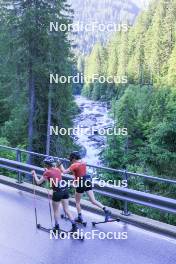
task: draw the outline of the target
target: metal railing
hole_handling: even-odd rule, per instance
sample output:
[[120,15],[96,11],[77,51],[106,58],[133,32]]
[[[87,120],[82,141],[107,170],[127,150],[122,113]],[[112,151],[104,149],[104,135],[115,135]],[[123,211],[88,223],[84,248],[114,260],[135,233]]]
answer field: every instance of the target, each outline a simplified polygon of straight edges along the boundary
[[[123,201],[124,205],[123,214],[125,215],[129,215],[128,208],[128,202],[133,203],[153,208],[163,211],[176,214],[176,200],[169,198],[134,190],[128,188],[116,187],[113,185],[108,184],[103,188],[100,186],[99,181],[96,181],[95,186],[95,191],[100,194],[114,199]],[[40,157],[44,157],[48,155],[46,155],[10,147],[0,145],[0,148],[15,151],[16,155],[16,161],[2,158],[0,158],[0,167],[13,171],[16,171],[18,174],[18,183],[23,183],[21,175],[22,173],[29,174],[32,169],[35,169],[39,175],[42,175],[43,171],[44,170],[39,167],[27,164],[21,162],[22,153],[26,153],[28,155],[32,155]],[[124,179],[128,180],[131,176],[135,177],[138,176],[153,181],[165,183],[170,184],[176,184],[176,181],[142,174],[134,173],[123,170],[114,169],[88,164],[89,167],[94,169],[99,169],[107,171],[107,172],[120,173]],[[66,179],[71,179],[71,176],[65,176]],[[61,159],[67,162],[67,159]],[[58,158],[57,156],[53,158]]]
[[[139,173],[130,172],[126,170],[119,169],[115,169],[101,166],[89,164],[86,165],[90,168],[92,168],[99,169],[124,175],[124,179],[127,179],[127,181],[129,177],[140,177],[151,180],[153,181],[166,183],[171,184],[176,184],[176,180],[172,180],[167,178],[163,178],[147,175]],[[22,153],[28,154],[30,156],[35,156],[44,158],[49,155],[33,152],[17,148],[7,147],[9,146],[0,145],[0,148],[8,150],[15,151],[16,155],[16,161],[21,161],[21,157]],[[69,162],[69,160],[65,158],[59,158],[61,161]],[[53,158],[58,159],[56,156],[53,156]]]

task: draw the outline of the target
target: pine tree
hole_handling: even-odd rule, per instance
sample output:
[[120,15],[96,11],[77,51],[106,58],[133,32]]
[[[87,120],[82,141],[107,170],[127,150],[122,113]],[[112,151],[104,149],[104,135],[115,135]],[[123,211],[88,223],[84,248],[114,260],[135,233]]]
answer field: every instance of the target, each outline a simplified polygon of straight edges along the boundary
[[[68,33],[59,31],[52,34],[49,31],[49,25],[50,21],[56,21],[67,24],[71,22],[72,11],[64,0],[58,0],[53,3],[52,1],[35,0],[25,1],[20,0],[18,1],[9,1],[7,6],[3,9],[4,15],[4,29],[1,40],[6,44],[2,45],[6,52],[11,55],[9,61],[4,58],[5,64],[3,74],[5,73],[5,66],[8,70],[7,76],[10,78],[0,79],[3,84],[2,90],[5,86],[9,86],[11,93],[8,98],[10,107],[9,116],[2,128],[2,133],[6,134],[11,144],[16,145],[20,143],[26,145],[29,150],[40,152],[46,152],[46,146],[49,153],[49,141],[47,144],[49,129],[49,124],[59,125],[61,127],[70,127],[72,124],[71,119],[74,106],[72,98],[71,84],[53,84],[51,88],[49,81],[49,75],[51,72],[66,76],[71,75],[71,71],[73,62],[71,50],[71,44],[68,38]],[[72,147],[72,142],[69,136],[63,137],[60,136],[51,138],[51,153],[56,154],[64,154],[67,150],[63,146]],[[12,129],[14,130],[12,135]]]

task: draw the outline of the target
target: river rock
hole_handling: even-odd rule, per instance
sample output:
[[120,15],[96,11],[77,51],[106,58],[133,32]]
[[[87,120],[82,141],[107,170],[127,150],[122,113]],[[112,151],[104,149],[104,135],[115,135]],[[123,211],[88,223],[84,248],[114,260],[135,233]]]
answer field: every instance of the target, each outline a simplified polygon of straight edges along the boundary
[[95,122],[97,121],[97,119],[94,114],[92,114],[88,116],[89,119]]
[[84,158],[85,157],[87,153],[87,149],[83,146],[81,144],[80,149],[80,151],[79,151],[82,158]]
[[103,117],[104,115],[105,114],[95,113],[94,116],[97,117]]
[[104,138],[101,136],[96,135],[92,135],[88,137],[90,139],[97,142],[104,144]]

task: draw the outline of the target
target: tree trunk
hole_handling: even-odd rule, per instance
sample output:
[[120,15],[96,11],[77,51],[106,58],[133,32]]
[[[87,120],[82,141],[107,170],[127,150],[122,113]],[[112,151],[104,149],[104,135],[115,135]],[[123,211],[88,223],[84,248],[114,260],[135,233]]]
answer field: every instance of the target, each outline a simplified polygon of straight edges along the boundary
[[[33,150],[33,142],[34,126],[33,121],[34,123],[35,106],[35,87],[34,78],[32,70],[32,65],[30,62],[29,67],[29,82],[28,86],[29,96],[29,111],[28,128],[28,150],[31,151]],[[31,155],[29,155],[28,162],[29,163],[31,163]]]
[[49,89],[48,104],[48,115],[47,130],[47,134],[46,149],[46,154],[49,155],[50,153],[50,134],[51,118],[51,111],[52,107],[51,103],[52,105],[51,90],[51,84],[49,85]]

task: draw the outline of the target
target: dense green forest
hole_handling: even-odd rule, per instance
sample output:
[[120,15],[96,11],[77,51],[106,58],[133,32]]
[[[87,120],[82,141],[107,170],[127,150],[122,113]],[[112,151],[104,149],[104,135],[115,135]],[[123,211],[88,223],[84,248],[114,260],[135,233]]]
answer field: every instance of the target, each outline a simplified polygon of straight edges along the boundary
[[[90,98],[97,100],[107,100],[111,105],[111,114],[115,119],[117,127],[128,127],[128,136],[108,136],[108,147],[104,154],[104,158],[108,165],[115,168],[122,167],[133,171],[144,172],[148,174],[167,176],[175,178],[176,163],[176,70],[176,0],[161,1],[152,1],[148,9],[140,14],[133,27],[126,32],[119,32],[104,46],[98,43],[94,47],[90,55],[85,58],[84,74],[88,80],[85,84],[82,93]],[[93,74],[100,76],[112,77],[112,83],[105,82],[101,84],[99,81],[91,81]],[[118,80],[122,80],[125,75],[127,78],[127,83]],[[119,76],[117,81],[113,81],[115,76]]]
[[[0,144],[23,148],[41,153],[45,153],[62,157],[67,157],[71,149],[76,149],[70,136],[49,136],[50,125],[56,125],[66,128],[73,126],[73,118],[77,110],[73,98],[73,94],[82,91],[83,95],[94,100],[107,101],[113,119],[117,128],[128,128],[128,136],[119,136],[115,135],[107,137],[107,146],[102,155],[104,164],[113,168],[123,168],[134,172],[138,172],[175,179],[176,161],[176,34],[176,0],[153,0],[148,9],[140,14],[132,27],[131,23],[139,11],[133,1],[127,1],[125,6],[122,1],[109,1],[107,12],[98,14],[104,23],[112,19],[118,22],[117,13],[125,10],[128,17],[129,30],[116,32],[107,43],[99,37],[92,39],[88,34],[85,40],[85,34],[76,36],[81,52],[81,46],[84,47],[83,54],[78,56],[77,69],[73,52],[73,45],[67,32],[61,31],[53,33],[49,32],[49,22],[59,20],[60,24],[70,24],[73,20],[73,11],[65,0],[48,1],[15,1],[0,2],[0,112]],[[175,187],[146,181],[136,176],[129,181],[129,188],[148,192],[175,198]],[[68,76],[78,72],[85,74],[86,78],[84,85],[59,84],[49,84],[49,73]],[[175,220],[172,216],[160,213],[151,209],[130,204],[130,210],[135,213],[174,224]],[[93,17],[93,12],[98,6],[99,2],[90,1],[91,11],[87,18],[88,5],[81,5],[77,0],[76,6],[83,8],[80,17],[86,22]],[[110,206],[123,209],[122,203],[102,196],[101,201]],[[96,81],[92,82],[92,78],[95,73],[99,76],[110,77],[112,83]],[[102,178],[109,179],[115,176],[107,173],[97,172]],[[97,39],[101,42],[95,44],[90,54],[85,57],[84,54],[90,51],[91,45],[95,43]],[[15,155],[9,152],[7,157],[15,159]],[[23,155],[21,160],[26,162],[27,156]],[[6,156],[7,152],[1,151],[2,157]]]
[[49,137],[49,127],[53,124],[62,127],[68,127],[72,126],[72,117],[74,113],[74,105],[72,95],[72,90],[70,84],[50,84],[49,74],[52,72],[67,76],[72,72],[73,56],[71,52],[71,44],[68,39],[67,32],[58,32],[52,35],[49,31],[49,23],[58,19],[59,14],[60,23],[68,24],[72,22],[73,11],[67,3],[63,0],[51,1],[11,1],[1,1],[0,8],[0,92],[1,95],[0,102],[1,117],[0,120],[0,143],[5,145],[18,146],[37,152],[64,155],[72,146],[72,142],[69,136],[65,136]]

